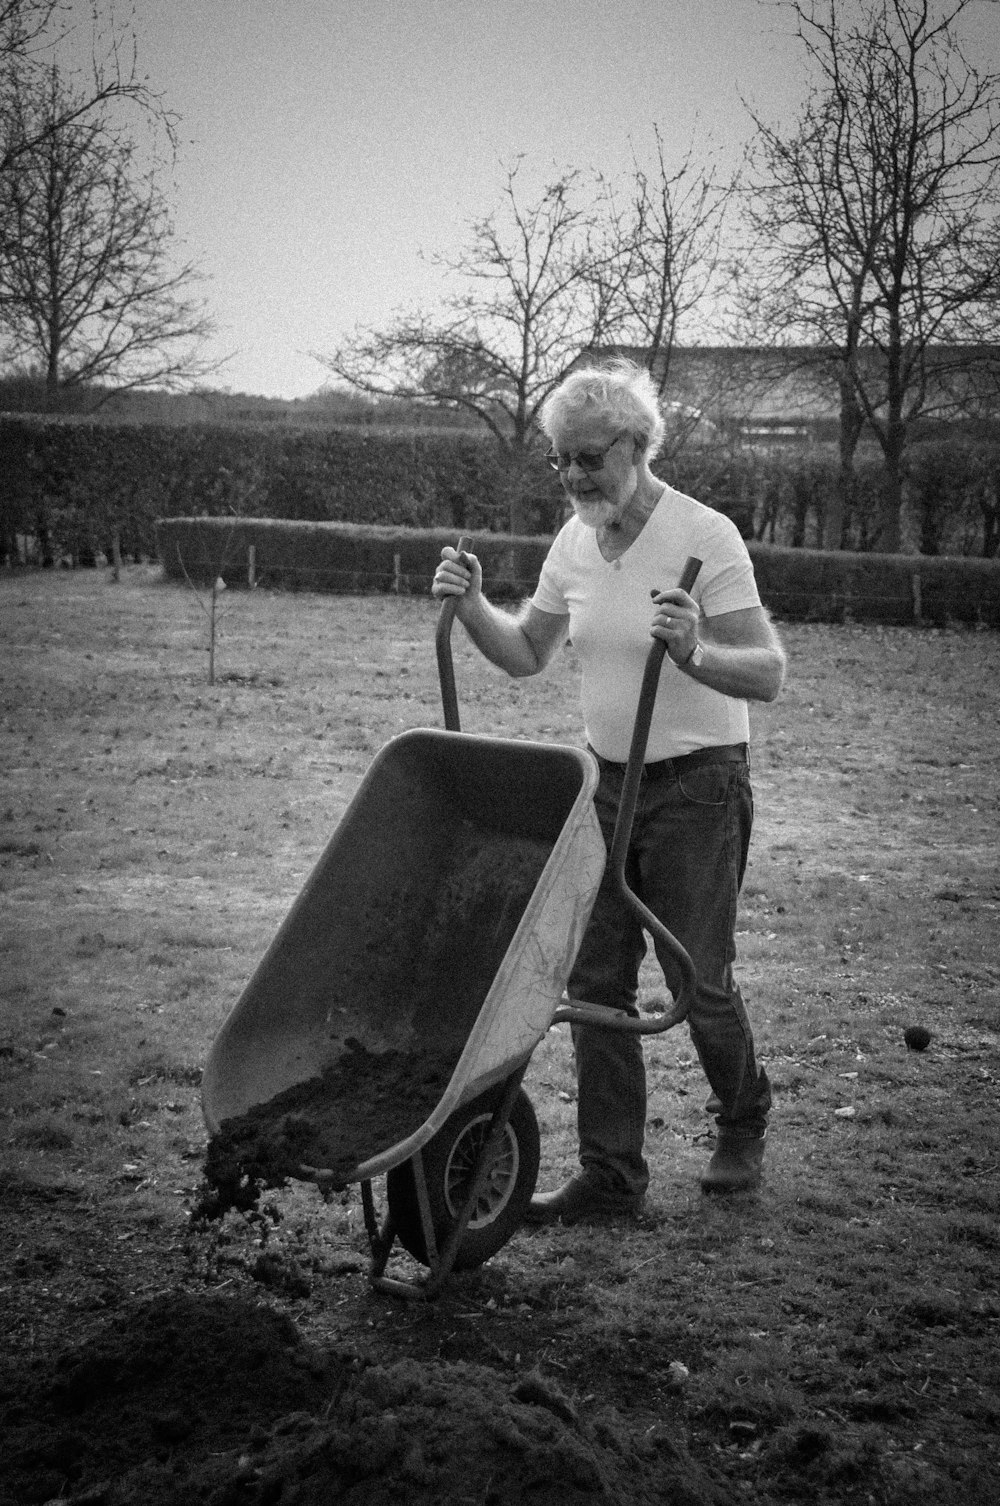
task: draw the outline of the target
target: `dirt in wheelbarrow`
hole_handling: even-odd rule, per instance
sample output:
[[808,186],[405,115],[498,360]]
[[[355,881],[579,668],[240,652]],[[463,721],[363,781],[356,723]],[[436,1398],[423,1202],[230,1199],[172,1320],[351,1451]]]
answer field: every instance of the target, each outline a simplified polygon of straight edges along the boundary
[[461,1048],[448,1045],[373,1053],[351,1037],[342,1056],[321,1074],[293,1086],[241,1116],[225,1121],[207,1147],[204,1182],[193,1211],[197,1221],[218,1218],[230,1210],[248,1211],[256,1207],[264,1189],[281,1187],[308,1168],[320,1170],[324,1186],[342,1190],[361,1162],[398,1143],[417,1130],[443,1096]]
[[[232,1209],[246,1211],[256,1207],[263,1189],[281,1187],[307,1167],[319,1170],[326,1187],[343,1189],[360,1163],[404,1140],[422,1125],[442,1097],[481,1006],[549,855],[551,844],[518,836],[485,832],[469,821],[460,821],[452,838],[435,893],[424,915],[411,953],[390,958],[386,978],[345,974],[339,982],[347,996],[405,991],[409,1007],[408,1031],[413,1044],[403,1049],[372,1050],[356,1037],[347,1036],[342,1054],[322,1072],[225,1122],[207,1146],[204,1185],[195,1208],[196,1219],[216,1219]],[[448,967],[450,954],[461,955],[462,968]],[[402,967],[406,982],[395,974]]]

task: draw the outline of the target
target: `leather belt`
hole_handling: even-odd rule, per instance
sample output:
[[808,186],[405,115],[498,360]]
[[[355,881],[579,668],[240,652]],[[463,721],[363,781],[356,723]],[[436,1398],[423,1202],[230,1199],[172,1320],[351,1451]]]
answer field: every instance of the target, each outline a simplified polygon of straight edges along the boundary
[[[697,749],[688,754],[644,764],[642,778],[648,781],[655,781],[670,777],[678,777],[688,769],[704,765],[733,763],[745,765],[749,764],[749,751],[746,743],[725,745]],[[627,765],[606,759],[591,748],[601,768],[624,774]]]

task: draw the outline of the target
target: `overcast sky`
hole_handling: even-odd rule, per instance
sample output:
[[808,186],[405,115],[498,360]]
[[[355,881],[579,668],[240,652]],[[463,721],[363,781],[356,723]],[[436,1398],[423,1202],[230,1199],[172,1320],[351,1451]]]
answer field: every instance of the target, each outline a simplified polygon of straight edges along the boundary
[[[213,353],[236,352],[217,383],[232,390],[295,398],[318,389],[328,374],[307,352],[331,349],[357,325],[384,325],[398,309],[436,307],[442,276],[426,259],[435,252],[454,253],[467,237],[467,225],[499,203],[504,164],[525,153],[525,185],[540,185],[556,165],[624,175],[633,154],[651,164],[654,122],[679,153],[695,138],[734,162],[751,128],[740,96],[770,120],[792,119],[805,90],[801,50],[789,34],[787,12],[762,0],[132,0],[142,68],[181,120],[181,148],[173,200],[183,252],[211,276],[205,291],[220,330]],[[974,48],[996,66],[1000,57],[1000,5],[983,0],[970,33]]]

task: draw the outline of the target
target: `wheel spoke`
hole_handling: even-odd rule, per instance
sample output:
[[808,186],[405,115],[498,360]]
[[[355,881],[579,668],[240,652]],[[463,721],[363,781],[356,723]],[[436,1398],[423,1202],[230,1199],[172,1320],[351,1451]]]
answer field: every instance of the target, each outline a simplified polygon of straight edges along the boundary
[[[480,1227],[494,1219],[504,1207],[516,1183],[518,1163],[517,1144],[509,1128],[505,1127],[504,1138],[499,1152],[489,1169],[469,1222],[469,1228]],[[480,1153],[488,1138],[490,1119],[485,1116],[471,1124],[454,1149],[448,1165],[446,1180],[446,1196],[449,1209],[453,1216],[460,1210],[474,1173]]]

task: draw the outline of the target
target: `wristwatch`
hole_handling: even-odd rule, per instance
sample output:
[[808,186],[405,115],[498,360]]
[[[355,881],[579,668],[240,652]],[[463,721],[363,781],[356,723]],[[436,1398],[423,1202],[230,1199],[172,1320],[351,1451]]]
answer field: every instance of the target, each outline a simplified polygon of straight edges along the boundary
[[703,645],[697,641],[689,656],[677,666],[680,668],[697,668],[701,665],[704,655]]

